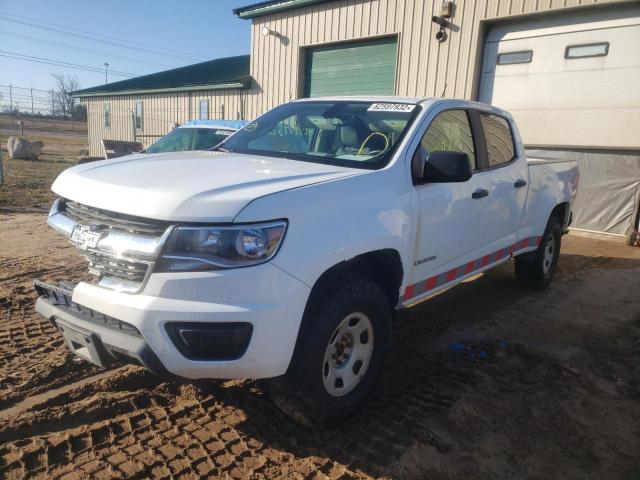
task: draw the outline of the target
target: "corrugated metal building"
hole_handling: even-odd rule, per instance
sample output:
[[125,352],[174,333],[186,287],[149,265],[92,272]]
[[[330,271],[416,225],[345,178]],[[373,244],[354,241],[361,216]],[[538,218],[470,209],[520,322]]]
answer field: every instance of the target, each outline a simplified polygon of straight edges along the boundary
[[193,119],[242,119],[246,117],[246,95],[252,84],[249,74],[249,55],[214,60],[197,64],[81,90],[73,93],[87,108],[89,149],[92,156],[100,156],[103,152],[101,143],[103,139],[116,140],[139,141],[146,146],[170,131],[177,125]]
[[[89,131],[92,154],[98,154],[100,138],[132,139],[135,125],[138,134],[163,134],[176,122],[199,117],[200,98],[209,98],[209,117],[250,119],[283,102],[306,96],[357,94],[391,94],[422,97],[441,96],[477,99],[498,105],[512,112],[518,121],[524,141],[539,157],[580,159],[583,178],[581,195],[590,197],[610,192],[594,207],[594,202],[579,199],[575,224],[585,229],[625,234],[636,219],[640,188],[640,2],[615,0],[458,0],[454,2],[410,0],[278,0],[263,2],[234,10],[237,16],[252,20],[251,51],[247,75],[239,85],[196,91],[185,85],[183,90],[167,92],[124,92],[96,87],[78,93],[89,112]],[[104,107],[106,102],[123,117],[117,127],[105,127]],[[136,120],[136,102],[142,104],[144,123]]]

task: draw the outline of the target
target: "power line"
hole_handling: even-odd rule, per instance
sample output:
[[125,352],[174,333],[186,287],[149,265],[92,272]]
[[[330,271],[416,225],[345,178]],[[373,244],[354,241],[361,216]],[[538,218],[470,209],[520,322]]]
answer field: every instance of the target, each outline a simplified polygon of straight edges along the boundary
[[145,60],[128,57],[106,52],[90,49],[48,40],[40,39],[36,37],[0,30],[0,34],[10,35],[14,37],[19,37],[51,45],[55,45],[67,48],[94,53],[101,54],[110,57],[123,59],[141,63],[165,67],[171,67],[168,65]]
[[[103,73],[104,70],[100,68],[77,64],[55,60],[42,57],[37,57],[19,53],[0,50],[0,56],[33,62],[81,70],[99,73]],[[138,75],[124,72],[112,70],[111,73],[117,76],[130,77],[134,77]]]
[[[60,60],[56,60],[43,57],[39,57],[12,51],[0,50],[0,53],[11,55],[15,55],[32,59],[42,60],[47,61],[74,66],[78,66],[86,68],[95,69],[102,73],[103,69],[99,67],[95,67],[78,64],[73,63]],[[125,76],[137,76],[137,74],[115,70],[112,72],[116,72]]]
[[200,59],[196,57],[192,57],[185,55],[168,53],[166,50],[161,50],[156,47],[152,49],[139,47],[133,47],[123,43],[109,41],[107,40],[102,40],[93,36],[80,34],[62,30],[60,29],[25,21],[10,18],[0,15],[0,19],[42,29],[89,40],[123,48],[140,51],[157,55],[171,56],[173,57],[199,61]]
[[63,28],[69,30],[86,34],[96,37],[100,37],[115,40],[121,42],[125,42],[129,45],[138,45],[138,46],[151,48],[155,50],[159,50],[164,53],[167,52],[171,52],[180,55],[185,55],[187,59],[192,55],[187,52],[164,48],[159,48],[153,45],[146,44],[141,42],[137,42],[126,40],[113,36],[80,29],[73,27],[42,20],[13,13],[0,11],[0,15],[2,15],[19,18],[26,20],[28,20],[42,24]]
[[22,87],[14,85],[6,85],[0,84],[0,87],[18,89],[29,90],[38,91],[42,92],[51,93],[52,90],[45,90],[28,87]]

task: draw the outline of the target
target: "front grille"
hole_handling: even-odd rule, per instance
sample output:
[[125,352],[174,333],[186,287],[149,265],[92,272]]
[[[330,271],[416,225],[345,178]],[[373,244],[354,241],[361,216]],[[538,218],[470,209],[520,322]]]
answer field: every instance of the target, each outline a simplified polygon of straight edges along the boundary
[[101,276],[103,275],[127,280],[133,282],[142,282],[146,276],[149,265],[145,263],[131,260],[119,259],[110,256],[104,255],[94,251],[81,252],[89,260],[90,264],[89,268],[90,273]]
[[89,272],[97,277],[96,283],[101,286],[129,293],[139,292],[159,252],[164,235],[171,226],[169,222],[142,218],[95,208],[66,199],[61,199],[57,204],[57,210],[49,219],[55,229],[56,219],[60,218],[58,229],[65,233],[89,261]]
[[77,224],[88,226],[97,225],[104,225],[113,230],[124,232],[136,235],[151,237],[157,237],[161,236],[169,225],[169,223],[163,221],[146,219],[129,215],[121,214],[91,207],[72,201],[64,199],[61,208],[64,215],[69,218]]

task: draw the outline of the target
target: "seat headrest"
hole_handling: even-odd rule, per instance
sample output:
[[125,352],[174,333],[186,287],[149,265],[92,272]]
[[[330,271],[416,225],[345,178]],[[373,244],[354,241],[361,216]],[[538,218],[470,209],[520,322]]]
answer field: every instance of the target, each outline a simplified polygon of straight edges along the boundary
[[343,125],[341,128],[340,134],[343,145],[350,146],[359,146],[358,136],[356,130],[352,126]]

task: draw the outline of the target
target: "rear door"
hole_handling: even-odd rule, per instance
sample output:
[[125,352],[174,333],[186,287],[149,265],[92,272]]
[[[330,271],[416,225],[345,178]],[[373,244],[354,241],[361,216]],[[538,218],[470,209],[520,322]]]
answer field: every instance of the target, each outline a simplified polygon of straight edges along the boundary
[[497,252],[506,248],[511,249],[517,240],[517,233],[527,196],[529,176],[529,171],[524,152],[517,148],[516,137],[510,120],[506,118],[489,111],[471,110],[472,118],[478,119],[474,123],[478,130],[478,136],[482,144],[483,153],[480,160],[480,171],[478,175],[486,178],[486,184],[489,191],[486,204],[484,227],[487,231],[488,253]]

